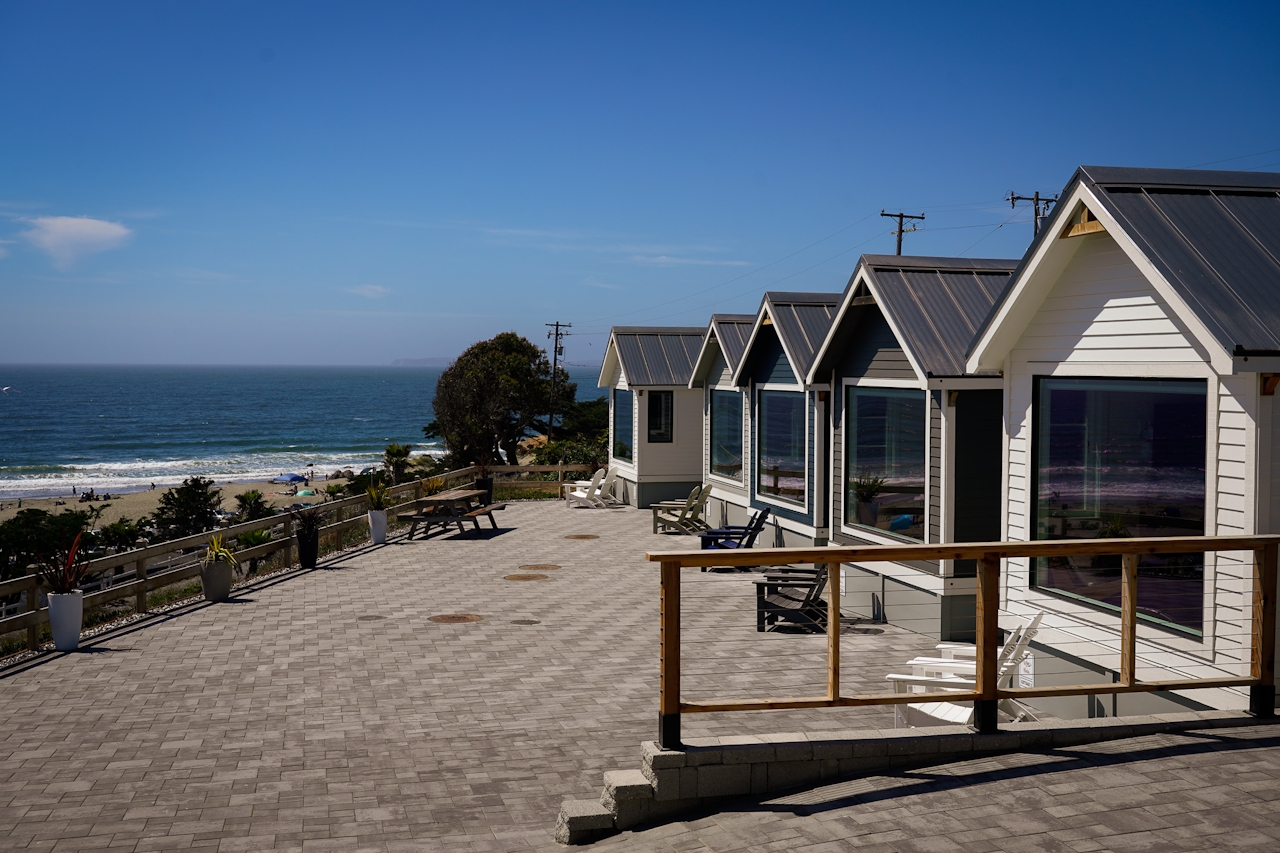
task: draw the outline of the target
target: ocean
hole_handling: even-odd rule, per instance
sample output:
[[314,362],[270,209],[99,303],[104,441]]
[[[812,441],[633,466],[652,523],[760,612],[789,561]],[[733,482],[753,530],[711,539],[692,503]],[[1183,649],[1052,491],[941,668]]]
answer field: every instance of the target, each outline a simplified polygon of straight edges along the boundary
[[[441,369],[398,367],[217,367],[0,365],[0,387],[9,386],[8,395],[0,395],[0,498],[37,497],[69,494],[71,486],[103,492],[122,492],[174,485],[193,475],[240,481],[268,479],[284,472],[305,473],[309,463],[320,476],[344,467],[360,468],[376,463],[389,442],[413,444],[415,453],[443,453],[442,446],[425,441],[421,428],[433,418],[431,402]],[[594,369],[570,368],[571,377],[580,384],[579,399],[597,396]]]

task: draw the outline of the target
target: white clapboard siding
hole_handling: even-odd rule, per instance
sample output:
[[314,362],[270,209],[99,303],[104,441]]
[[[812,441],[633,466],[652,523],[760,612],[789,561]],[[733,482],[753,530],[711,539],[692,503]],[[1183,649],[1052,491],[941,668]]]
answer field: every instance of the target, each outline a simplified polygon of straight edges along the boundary
[[[1006,362],[1006,538],[1017,542],[1030,538],[1035,496],[1030,494],[1032,377],[1037,374],[1207,376],[1208,355],[1108,234],[1087,237],[1023,333]],[[1209,379],[1206,534],[1228,535],[1255,532],[1255,476],[1256,377],[1248,375]],[[1140,627],[1140,666],[1167,668],[1169,672],[1189,672],[1195,661],[1236,672],[1247,663],[1252,595],[1252,555],[1237,553],[1210,554],[1205,579],[1206,632],[1203,644]],[[1051,599],[1029,588],[1029,561],[1013,559],[1008,567],[1008,612],[1027,613],[1028,606],[1051,611],[1045,622],[1045,637],[1056,636],[1059,643],[1081,643],[1074,653],[1106,665],[1115,642],[1115,619],[1085,606]],[[1280,438],[1270,439],[1277,445],[1267,473],[1280,495]],[[1280,509],[1265,508],[1280,531]],[[1155,670],[1142,677],[1160,677]]]

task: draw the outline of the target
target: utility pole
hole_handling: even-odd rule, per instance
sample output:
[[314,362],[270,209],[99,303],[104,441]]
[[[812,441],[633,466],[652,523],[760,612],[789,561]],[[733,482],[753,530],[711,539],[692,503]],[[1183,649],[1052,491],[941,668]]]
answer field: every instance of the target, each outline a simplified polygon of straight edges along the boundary
[[548,339],[554,338],[553,349],[553,368],[551,402],[551,411],[549,415],[547,441],[551,442],[558,397],[558,359],[563,356],[563,347],[561,343],[561,339],[571,334],[565,330],[571,328],[571,324],[558,322],[545,324],[550,330],[547,334]]
[[1021,196],[1011,191],[1007,198],[1011,204],[1011,209],[1016,209],[1016,204],[1020,201],[1032,201],[1034,209],[1033,230],[1033,238],[1038,236],[1042,220],[1048,216],[1049,209],[1058,199],[1058,194],[1051,196],[1042,197],[1037,190],[1031,197]]
[[881,216],[897,220],[897,229],[892,232],[896,237],[896,255],[902,255],[902,235],[905,233],[911,233],[919,229],[913,224],[910,228],[904,228],[904,220],[924,220],[925,216],[923,213],[917,216],[913,215],[908,215],[902,212],[894,213],[888,213],[882,208]]

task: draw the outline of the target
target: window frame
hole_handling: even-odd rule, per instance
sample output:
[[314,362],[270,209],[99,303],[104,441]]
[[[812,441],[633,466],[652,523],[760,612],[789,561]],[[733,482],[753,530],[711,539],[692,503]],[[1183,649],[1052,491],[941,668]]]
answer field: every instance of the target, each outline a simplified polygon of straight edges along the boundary
[[[1139,383],[1144,382],[1200,382],[1204,384],[1205,423],[1204,472],[1204,527],[1201,535],[1208,535],[1216,508],[1212,490],[1218,477],[1214,457],[1219,437],[1214,404],[1218,391],[1212,378],[1200,376],[1178,376],[1106,374],[1051,373],[1030,373],[1030,402],[1027,423],[1029,433],[1027,474],[1028,498],[1025,524],[1027,541],[1058,541],[1037,539],[1040,475],[1040,425],[1042,380],[1073,380],[1089,382]],[[1207,597],[1216,584],[1216,552],[1206,552],[1202,568],[1201,611],[1201,629],[1196,629],[1137,613],[1138,624],[1199,643],[1216,641],[1217,608]],[[1111,615],[1120,614],[1120,607],[1076,593],[1036,583],[1039,570],[1037,558],[1027,558],[1025,567],[1028,592],[1076,604],[1091,612]]]
[[[795,385],[778,383],[758,383],[752,387],[753,401],[752,433],[754,440],[751,457],[751,469],[750,494],[753,500],[759,500],[792,511],[799,510],[807,514],[811,511],[810,443],[810,427],[811,407],[809,399],[810,392]],[[759,411],[760,393],[766,391],[775,392],[779,391],[797,394],[801,397],[804,417],[804,502],[786,500],[760,491],[758,475],[761,443],[760,436],[760,427],[763,421]]]
[[[674,391],[660,389],[656,390],[650,389],[647,395],[648,401],[646,405],[646,444],[673,444],[675,440],[675,402]],[[654,438],[653,424],[654,404],[656,399],[665,399],[669,401],[668,408],[667,438]]]
[[[609,458],[628,465],[635,465],[636,448],[635,437],[635,408],[636,392],[629,388],[623,388],[614,386],[610,397],[611,405]],[[615,455],[617,444],[617,413],[618,407],[617,396],[620,391],[630,394],[631,404],[631,424],[630,459]]]
[[[877,544],[920,544],[927,541],[930,522],[929,499],[931,488],[937,488],[936,484],[931,484],[929,476],[929,389],[918,380],[856,376],[858,377],[843,377],[840,384],[841,427],[840,438],[842,443],[839,479],[841,510],[836,526],[841,534]],[[885,530],[857,525],[851,525],[846,522],[846,490],[849,457],[847,452],[848,430],[848,391],[849,387],[876,388],[891,390],[908,390],[920,392],[926,399],[924,428],[925,432],[925,485],[924,489],[925,529],[925,540],[918,540]]]
[[[746,390],[729,386],[709,386],[707,390],[707,476],[744,488],[751,461],[745,458],[748,453],[748,432],[746,432]],[[739,412],[737,412],[737,431],[742,448],[742,464],[740,476],[731,476],[727,474],[718,474],[712,470],[712,448],[714,431],[713,406],[717,391],[736,394],[739,401]]]

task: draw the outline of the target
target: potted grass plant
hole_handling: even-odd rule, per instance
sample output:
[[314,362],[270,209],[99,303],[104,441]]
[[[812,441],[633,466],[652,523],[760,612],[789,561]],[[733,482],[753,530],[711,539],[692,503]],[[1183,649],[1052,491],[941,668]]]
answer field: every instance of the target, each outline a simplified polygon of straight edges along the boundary
[[305,569],[312,569],[316,567],[318,559],[319,539],[322,517],[318,508],[294,511],[292,515],[297,543],[300,566]]
[[856,515],[858,523],[865,526],[875,527],[878,521],[879,509],[879,503],[877,499],[885,485],[885,478],[866,472],[860,472],[851,484],[853,493],[856,503]]
[[204,598],[212,603],[226,601],[230,596],[233,579],[233,573],[237,563],[235,556],[222,535],[215,535],[210,537],[204,556],[201,561],[200,577]]
[[79,587],[88,572],[89,561],[82,548],[83,531],[76,535],[70,547],[39,556],[37,563],[37,574],[41,583],[49,589],[47,596],[50,626],[55,648],[59,651],[75,651],[78,647],[83,620],[83,592]]
[[372,542],[377,546],[385,543],[387,531],[387,512],[390,502],[389,488],[375,480],[366,490],[366,495],[369,505],[368,520]]

